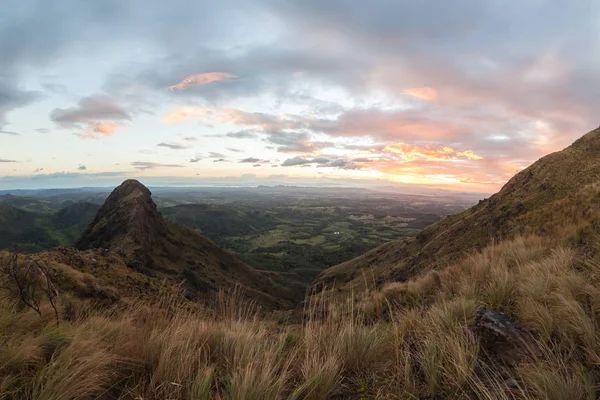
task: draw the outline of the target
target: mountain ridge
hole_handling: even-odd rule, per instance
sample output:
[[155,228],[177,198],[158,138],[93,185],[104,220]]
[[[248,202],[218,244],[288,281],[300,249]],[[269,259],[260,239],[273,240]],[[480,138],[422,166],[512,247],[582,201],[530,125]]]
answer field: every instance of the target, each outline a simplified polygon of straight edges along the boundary
[[458,261],[472,252],[480,250],[492,243],[522,235],[535,234],[569,240],[584,240],[579,246],[580,251],[594,252],[590,237],[594,234],[578,236],[578,232],[589,230],[597,223],[600,173],[600,127],[588,133],[563,150],[547,155],[514,176],[495,194],[469,209],[446,218],[426,228],[412,240],[390,242],[372,250],[361,256],[325,270],[317,278],[313,284],[320,287],[333,287],[342,292],[366,286],[364,276],[367,270],[377,286],[390,281],[405,281],[424,271],[442,268]]

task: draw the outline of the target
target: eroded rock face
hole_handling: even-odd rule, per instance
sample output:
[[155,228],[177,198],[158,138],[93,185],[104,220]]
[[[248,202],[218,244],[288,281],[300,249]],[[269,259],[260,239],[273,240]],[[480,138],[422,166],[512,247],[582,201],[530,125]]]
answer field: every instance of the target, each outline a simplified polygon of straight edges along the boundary
[[478,309],[476,329],[481,339],[481,345],[488,355],[495,357],[509,364],[516,364],[521,361],[538,357],[539,349],[533,337],[527,332],[521,329],[503,313],[495,311],[485,307]]

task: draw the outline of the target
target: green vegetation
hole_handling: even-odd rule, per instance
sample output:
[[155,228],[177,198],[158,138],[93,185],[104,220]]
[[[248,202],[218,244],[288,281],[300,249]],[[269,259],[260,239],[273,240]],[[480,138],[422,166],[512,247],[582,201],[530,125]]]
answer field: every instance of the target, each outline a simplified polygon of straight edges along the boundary
[[90,221],[98,210],[98,206],[88,203],[75,203],[54,213],[48,214],[36,213],[17,208],[9,204],[0,203],[0,249],[7,248],[19,248],[31,252],[38,251],[61,245],[72,245]]
[[[279,188],[231,189],[225,189],[188,193],[161,193],[156,202],[160,205],[168,201],[169,207],[162,207],[161,211],[166,218],[186,225],[196,229],[222,247],[234,252],[243,260],[255,268],[277,271],[302,271],[305,280],[310,281],[323,269],[355,257],[383,243],[400,238],[413,238],[421,229],[448,214],[464,209],[470,203],[468,199],[449,199],[358,190],[354,192],[343,189]],[[173,206],[177,201],[182,204]]]
[[[426,226],[449,214],[462,210],[474,201],[468,197],[442,197],[402,194],[355,189],[329,188],[260,187],[248,188],[157,189],[154,198],[161,212],[167,219],[193,228],[222,247],[233,252],[246,263],[257,269],[292,273],[287,278],[307,285],[324,269],[358,256],[380,244],[401,238],[411,238]],[[17,247],[33,253],[60,245],[71,246],[91,221],[99,207],[95,203],[104,201],[107,193],[90,191],[68,191],[64,193],[53,191],[24,192],[24,196],[0,195],[0,249]],[[93,229],[101,229],[103,221],[98,221]],[[136,194],[132,194],[125,201],[134,201]],[[92,201],[82,203],[77,200]]]

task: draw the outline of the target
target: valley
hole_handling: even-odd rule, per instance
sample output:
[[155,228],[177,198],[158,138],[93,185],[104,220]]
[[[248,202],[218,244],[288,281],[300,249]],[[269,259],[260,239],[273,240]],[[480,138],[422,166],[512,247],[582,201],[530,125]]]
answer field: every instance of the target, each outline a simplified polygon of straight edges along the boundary
[[[392,240],[414,237],[420,230],[448,215],[461,211],[476,202],[478,195],[442,191],[438,194],[409,194],[361,189],[292,187],[258,187],[254,188],[151,188],[158,208],[165,218],[196,230],[223,248],[233,252],[254,268],[280,272],[288,272],[293,279],[308,284],[324,269],[356,257],[377,246]],[[61,191],[56,190],[20,192],[0,194],[0,249],[14,247],[29,251],[37,251],[57,246],[70,246],[91,220],[110,191],[98,189]]]

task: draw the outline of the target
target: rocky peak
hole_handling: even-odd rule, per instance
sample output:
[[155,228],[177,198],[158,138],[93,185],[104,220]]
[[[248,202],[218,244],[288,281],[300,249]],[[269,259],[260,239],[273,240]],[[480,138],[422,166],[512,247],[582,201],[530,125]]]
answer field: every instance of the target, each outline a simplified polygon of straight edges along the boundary
[[151,197],[151,191],[137,180],[130,179],[125,181],[110,194],[92,222],[77,241],[76,245],[79,249],[100,248],[119,248],[126,252],[150,249],[158,236],[167,234],[168,228]]

